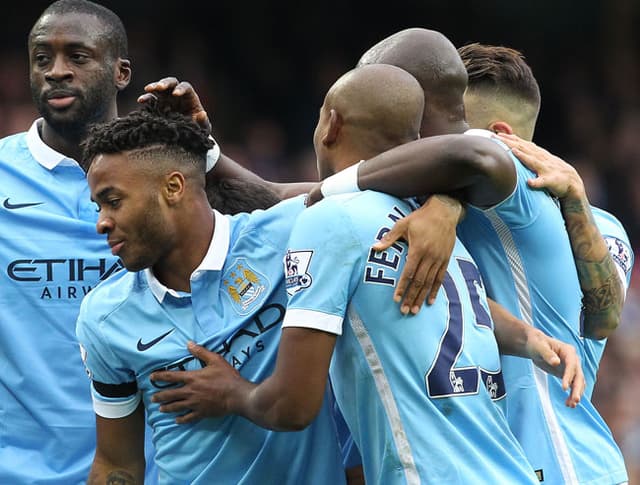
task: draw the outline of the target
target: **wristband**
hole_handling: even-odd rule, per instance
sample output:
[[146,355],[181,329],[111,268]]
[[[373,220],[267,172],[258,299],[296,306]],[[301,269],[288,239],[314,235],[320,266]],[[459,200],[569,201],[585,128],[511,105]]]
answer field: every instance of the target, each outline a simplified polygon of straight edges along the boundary
[[221,153],[220,147],[213,137],[209,134],[209,139],[213,140],[214,146],[207,151],[206,158],[206,173],[210,172],[214,168],[220,157]]
[[326,197],[333,195],[349,193],[360,192],[360,189],[358,185],[358,167],[364,160],[361,161],[325,179],[322,183],[320,190],[323,196]]

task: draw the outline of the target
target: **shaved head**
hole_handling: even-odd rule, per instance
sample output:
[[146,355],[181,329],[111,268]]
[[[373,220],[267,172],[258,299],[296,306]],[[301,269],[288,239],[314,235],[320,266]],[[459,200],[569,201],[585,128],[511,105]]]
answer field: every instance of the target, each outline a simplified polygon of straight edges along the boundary
[[[417,80],[405,70],[389,65],[372,64],[359,67],[350,71],[337,80],[327,93],[320,114],[320,118],[314,139],[319,160],[330,149],[340,147],[359,159],[368,158],[396,146],[419,138],[424,102],[423,92]],[[335,123],[339,124],[339,133],[334,140],[333,136],[329,136],[329,143],[325,136]],[[326,167],[320,170],[321,177],[327,176],[328,172],[334,172],[337,167]]]
[[467,83],[467,72],[454,45],[442,34],[436,31],[420,28],[411,28],[396,33],[384,39],[369,49],[360,59],[358,66],[370,64],[389,64],[405,70],[416,78],[424,91],[425,101],[424,117],[422,125],[422,137],[453,132],[459,132],[464,128],[464,111],[463,96]]

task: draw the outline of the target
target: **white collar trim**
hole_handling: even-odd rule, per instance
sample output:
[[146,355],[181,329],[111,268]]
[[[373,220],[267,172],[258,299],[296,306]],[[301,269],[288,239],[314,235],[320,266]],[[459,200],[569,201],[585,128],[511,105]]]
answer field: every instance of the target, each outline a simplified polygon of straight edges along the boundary
[[[190,279],[193,281],[199,274],[205,271],[220,271],[223,267],[228,253],[230,242],[230,224],[229,219],[216,210],[213,210],[215,223],[213,236],[206,254],[203,260],[193,272]],[[179,298],[185,295],[177,291],[167,287],[157,280],[150,267],[142,271],[144,271],[149,287],[159,303],[162,303],[166,294],[168,293],[175,297]]]
[[49,170],[56,168],[59,164],[70,165],[79,165],[76,161],[58,152],[46,144],[44,142],[41,138],[37,127],[43,122],[43,118],[38,118],[33,123],[27,133],[26,138],[27,145],[32,155],[36,161]]

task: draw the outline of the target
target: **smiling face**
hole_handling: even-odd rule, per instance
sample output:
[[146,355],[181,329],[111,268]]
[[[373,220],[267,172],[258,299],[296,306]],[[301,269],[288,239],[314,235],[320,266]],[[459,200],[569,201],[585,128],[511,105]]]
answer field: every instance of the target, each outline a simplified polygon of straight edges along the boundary
[[174,246],[176,231],[169,214],[162,192],[162,177],[151,174],[144,169],[144,164],[132,162],[125,153],[97,155],[88,171],[88,180],[92,199],[98,204],[99,212],[97,231],[101,234],[106,234],[113,254],[119,256],[128,271],[139,271],[153,266],[168,255]]
[[103,121],[116,115],[116,91],[125,87],[129,80],[128,63],[126,68],[126,72],[122,72],[121,60],[114,55],[105,35],[106,30],[102,22],[95,16],[80,13],[64,14],[49,14],[41,17],[32,30],[29,39],[30,83],[32,96],[39,112],[49,124],[61,131],[83,131],[89,123]]

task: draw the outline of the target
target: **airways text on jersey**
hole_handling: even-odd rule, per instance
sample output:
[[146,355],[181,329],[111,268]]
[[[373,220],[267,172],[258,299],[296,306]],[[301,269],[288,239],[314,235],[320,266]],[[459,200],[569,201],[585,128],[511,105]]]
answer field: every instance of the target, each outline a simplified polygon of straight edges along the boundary
[[[364,282],[367,283],[395,286],[396,280],[394,276],[388,274],[389,269],[395,273],[398,269],[401,259],[402,254],[406,251],[407,246],[395,243],[387,250],[380,252],[370,249],[366,264],[364,270]],[[393,223],[406,216],[398,207],[394,206],[392,212],[386,216]],[[381,240],[386,233],[390,231],[390,227],[387,227],[388,223],[377,232],[376,240]]]
[[[273,303],[264,306],[249,319],[247,320],[246,325],[219,345],[212,349],[221,355],[236,369],[240,369],[263,352],[269,344],[264,339],[270,331],[279,329],[284,317],[285,309],[283,305]],[[154,370],[191,370],[202,368],[205,364],[192,356],[187,356]],[[151,381],[152,385],[157,388],[170,387],[165,383]],[[273,338],[272,342],[277,348],[277,338]],[[203,346],[210,348],[204,341]]]
[[37,291],[39,299],[82,299],[96,283],[105,279],[123,268],[121,261],[113,258],[97,258],[93,259],[79,258],[25,258],[11,261],[7,266],[5,274],[25,291]]

